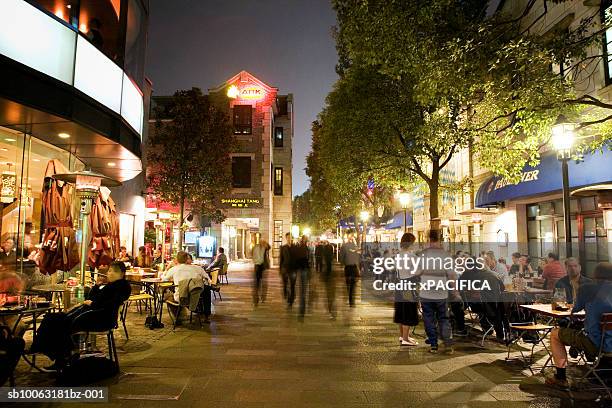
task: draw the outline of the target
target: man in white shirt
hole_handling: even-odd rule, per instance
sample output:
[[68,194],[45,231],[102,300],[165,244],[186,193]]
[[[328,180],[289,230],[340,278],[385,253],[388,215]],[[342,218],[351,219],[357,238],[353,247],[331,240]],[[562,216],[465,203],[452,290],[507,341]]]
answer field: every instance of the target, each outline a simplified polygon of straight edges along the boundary
[[493,251],[487,251],[485,257],[485,261],[487,266],[491,271],[497,275],[497,276],[504,284],[511,283],[511,281],[507,267],[503,263],[498,262]]
[[[210,285],[211,281],[207,273],[200,266],[188,264],[189,254],[183,251],[179,251],[176,258],[177,264],[162,274],[161,279],[164,281],[172,281],[178,287],[180,281],[195,278],[201,278],[205,285]],[[168,294],[168,297],[172,296],[175,301],[179,302],[179,294],[178,290],[175,290],[174,294]]]

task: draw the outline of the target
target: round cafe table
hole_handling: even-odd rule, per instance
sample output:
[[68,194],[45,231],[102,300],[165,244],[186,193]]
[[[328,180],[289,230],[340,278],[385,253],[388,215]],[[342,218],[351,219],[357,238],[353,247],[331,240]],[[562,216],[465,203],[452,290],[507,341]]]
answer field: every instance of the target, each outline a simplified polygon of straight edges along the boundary
[[57,309],[62,310],[65,303],[63,298],[64,292],[67,288],[62,284],[44,284],[42,285],[38,285],[31,288],[32,291],[37,292],[46,293],[50,293],[52,297],[52,302],[56,303]]

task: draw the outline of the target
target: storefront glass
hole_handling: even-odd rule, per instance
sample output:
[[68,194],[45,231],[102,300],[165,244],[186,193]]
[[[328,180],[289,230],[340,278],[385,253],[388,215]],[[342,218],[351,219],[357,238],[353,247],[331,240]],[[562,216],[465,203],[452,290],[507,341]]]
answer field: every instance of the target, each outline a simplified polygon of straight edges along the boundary
[[14,268],[19,272],[28,273],[28,269],[33,269],[33,256],[42,237],[41,224],[42,194],[46,168],[49,161],[55,160],[59,167],[64,167],[66,171],[73,171],[82,170],[85,166],[75,156],[64,150],[46,143],[29,135],[0,127],[0,175],[2,183],[0,187],[0,207],[2,214],[0,229],[0,239],[4,248],[2,262],[3,267],[10,270]]
[[[595,196],[570,200],[572,243],[572,255],[579,258],[586,274],[590,274],[594,270],[596,263],[609,260],[608,247],[608,240],[602,213],[598,208]],[[562,200],[556,200],[527,205],[527,216],[528,246],[529,254],[533,266],[537,267],[546,257],[549,252],[558,253],[561,259],[566,257],[565,242],[565,232]]]

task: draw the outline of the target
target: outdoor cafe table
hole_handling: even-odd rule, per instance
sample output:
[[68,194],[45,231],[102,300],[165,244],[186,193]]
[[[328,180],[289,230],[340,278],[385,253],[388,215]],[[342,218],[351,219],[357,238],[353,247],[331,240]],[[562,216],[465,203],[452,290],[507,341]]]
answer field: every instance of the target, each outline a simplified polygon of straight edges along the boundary
[[[29,308],[24,306],[2,306],[0,309],[0,317],[5,317],[16,316],[17,318],[11,329],[11,333],[14,335],[20,323],[24,317],[31,316],[32,318],[32,342],[35,341],[37,334],[37,319],[44,314],[51,310],[51,306],[41,307],[33,307]],[[25,349],[22,353],[22,357],[26,363],[40,371],[40,368],[36,367],[35,354],[33,354],[31,360],[26,356],[27,352]]]
[[45,284],[41,285],[38,285],[31,288],[31,291],[36,292],[50,293],[52,296],[52,304],[56,302],[57,310],[62,310],[62,304],[66,305],[67,303],[63,297],[66,288],[64,284]]
[[159,322],[161,323],[163,311],[163,297],[165,290],[175,286],[174,285],[173,282],[164,281],[160,278],[144,278],[139,281],[146,286],[148,293],[152,295],[154,304],[153,307],[152,316],[158,316]]
[[[530,304],[526,305],[520,305],[520,307],[524,309],[540,315],[545,316],[551,318],[548,324],[555,322],[559,319],[566,318],[572,316],[584,317],[585,313],[586,312],[582,311],[572,314],[571,309],[572,305],[568,305],[569,307],[568,311],[553,310],[552,304]],[[542,373],[546,367],[547,368],[552,359],[552,355],[549,349],[545,348],[548,354],[548,357],[541,370]],[[549,330],[545,333],[544,337],[548,336],[551,330]]]

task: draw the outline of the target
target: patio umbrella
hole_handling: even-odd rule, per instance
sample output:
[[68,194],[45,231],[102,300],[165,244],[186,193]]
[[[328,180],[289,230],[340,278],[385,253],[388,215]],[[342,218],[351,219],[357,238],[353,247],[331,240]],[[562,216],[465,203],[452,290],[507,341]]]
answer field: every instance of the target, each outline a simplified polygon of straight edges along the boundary
[[92,235],[88,259],[89,265],[93,267],[97,267],[101,265],[108,265],[118,256],[120,247],[119,230],[119,223],[115,204],[110,196],[110,192],[107,188],[102,187],[92,207],[91,218],[91,229]]
[[41,254],[38,264],[41,273],[49,275],[54,274],[57,270],[68,271],[79,263],[78,247],[76,243],[71,213],[73,194],[73,186],[54,179],[52,176],[66,171],[64,167],[58,160],[54,159],[48,162],[45,174],[45,180],[43,186],[42,209],[42,227],[44,231],[41,246]]

